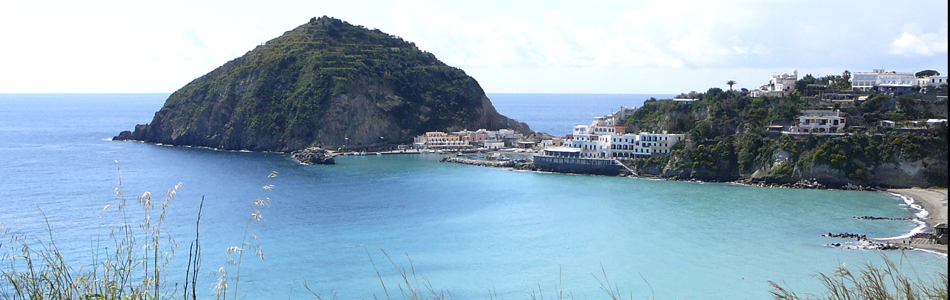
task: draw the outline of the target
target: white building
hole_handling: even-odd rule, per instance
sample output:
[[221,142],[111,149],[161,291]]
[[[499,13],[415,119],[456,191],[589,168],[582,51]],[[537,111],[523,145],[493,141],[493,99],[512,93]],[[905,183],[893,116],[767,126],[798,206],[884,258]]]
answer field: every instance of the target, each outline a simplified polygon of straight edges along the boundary
[[871,72],[853,72],[851,80],[853,89],[859,90],[867,92],[872,90],[883,91],[906,91],[919,84],[917,79],[913,73],[909,73],[892,71],[887,71],[883,69],[876,69]]
[[642,132],[638,134],[628,134],[611,137],[609,145],[611,152],[610,157],[623,158],[647,157],[654,154],[667,154],[671,152],[672,146],[685,138],[685,134],[651,133]]
[[504,142],[498,141],[488,141],[484,142],[484,148],[486,148],[492,150],[496,150],[504,148],[505,146]]
[[846,119],[839,110],[805,110],[799,118],[799,124],[790,128],[790,132],[794,134],[816,134],[837,133],[842,131],[846,125]]
[[610,157],[610,148],[608,144],[609,137],[624,133],[626,127],[615,125],[628,113],[633,113],[623,109],[619,112],[609,115],[595,117],[590,125],[578,125],[573,128],[572,134],[567,135],[563,146],[568,147],[581,149],[580,157]]
[[651,133],[645,133],[633,134],[625,132],[626,127],[617,125],[621,117],[633,112],[622,110],[620,112],[610,115],[595,117],[590,125],[578,125],[574,127],[572,134],[567,135],[562,148],[577,149],[577,157],[586,158],[624,158],[647,157],[654,154],[663,154],[670,153],[670,148],[677,142],[685,138],[685,134]]
[[778,75],[773,74],[770,79],[769,84],[761,86],[759,90],[754,90],[751,92],[753,97],[768,96],[783,97],[788,92],[795,89],[796,83],[798,79],[797,71],[794,68],[791,75],[785,73]]
[[947,76],[941,76],[929,76],[921,78],[917,78],[917,85],[921,87],[938,87],[944,84],[948,84]]

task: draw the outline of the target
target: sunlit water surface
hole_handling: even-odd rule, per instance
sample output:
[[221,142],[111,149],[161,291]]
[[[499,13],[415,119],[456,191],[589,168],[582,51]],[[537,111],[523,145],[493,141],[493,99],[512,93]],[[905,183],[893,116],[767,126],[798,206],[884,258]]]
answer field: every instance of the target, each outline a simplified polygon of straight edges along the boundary
[[[119,132],[149,121],[162,104],[166,94],[114,94],[0,95],[0,202],[0,222],[14,233],[45,243],[48,225],[59,249],[77,266],[90,265],[94,241],[108,241],[110,228],[124,221],[139,225],[145,216],[130,204],[124,215],[114,208],[119,199],[133,200],[147,190],[157,202],[163,201],[167,191],[182,182],[168,209],[162,229],[184,247],[174,254],[165,274],[168,284],[181,283],[200,200],[205,199],[199,231],[203,248],[199,294],[212,299],[217,278],[209,273],[226,266],[226,248],[241,245],[247,227],[249,245],[261,246],[265,260],[256,259],[248,249],[242,260],[238,293],[245,299],[280,299],[313,297],[304,285],[326,297],[334,294],[343,299],[386,297],[380,278],[392,298],[400,298],[400,268],[424,291],[430,287],[458,299],[528,299],[561,291],[578,299],[607,299],[602,287],[608,283],[624,296],[676,299],[768,299],[770,279],[801,293],[820,292],[823,285],[812,276],[844,264],[856,268],[866,263],[881,264],[883,254],[924,278],[946,268],[946,257],[917,251],[902,253],[838,249],[824,244],[849,241],[820,236],[829,232],[853,232],[875,237],[897,236],[911,231],[916,224],[905,221],[859,220],[853,216],[913,217],[901,200],[885,193],[760,188],[736,185],[524,172],[442,163],[437,155],[340,156],[334,166],[303,166],[281,153],[231,152],[107,140]],[[638,106],[651,95],[588,95],[490,94],[499,112],[559,136],[593,116],[617,111],[620,105]],[[263,220],[248,223],[255,199],[270,198],[270,206],[259,208]],[[124,196],[114,195],[118,186]],[[274,170],[279,176],[266,178]]]

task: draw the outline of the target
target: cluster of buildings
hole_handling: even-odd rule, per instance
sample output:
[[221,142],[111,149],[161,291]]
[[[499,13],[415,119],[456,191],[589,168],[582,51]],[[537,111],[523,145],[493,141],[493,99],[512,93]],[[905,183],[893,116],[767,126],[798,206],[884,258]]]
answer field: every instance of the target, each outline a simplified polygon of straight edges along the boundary
[[[814,109],[810,110],[803,110],[802,113],[798,118],[798,123],[781,132],[787,134],[799,135],[804,134],[827,135],[842,135],[847,124],[846,122],[847,118],[845,114],[835,109]],[[893,121],[885,120],[878,122],[877,126],[899,129],[924,129],[947,123],[947,119],[928,119],[917,121],[905,121],[900,124]]]
[[491,131],[483,129],[473,131],[464,130],[457,132],[429,132],[414,138],[413,148],[420,149],[445,150],[464,150],[482,148],[492,150],[518,145],[520,142],[523,146],[526,142],[522,141],[523,134],[507,129],[501,129],[497,131]]
[[900,92],[909,91],[915,87],[936,87],[947,83],[947,76],[943,76],[937,75],[933,76],[917,77],[912,73],[889,71],[882,69],[876,69],[871,72],[853,72],[851,80],[853,89],[865,92],[873,91],[888,92]]
[[[450,132],[428,132],[415,138],[413,148],[456,151],[474,149],[494,150],[512,147],[541,149],[535,158],[550,163],[566,163],[569,158],[575,163],[598,163],[612,166],[617,158],[646,158],[656,154],[667,154],[675,144],[685,138],[685,134],[660,133],[650,132],[628,133],[625,126],[618,124],[634,112],[635,108],[622,107],[616,113],[595,117],[590,124],[577,125],[564,139],[543,140],[538,143],[524,140],[522,134],[506,129],[495,131],[486,130]],[[870,72],[854,72],[850,80],[854,92],[867,92],[872,91],[887,92],[908,91],[915,87],[935,87],[947,84],[947,76],[927,76],[919,78],[914,74],[877,69]],[[814,109],[802,111],[797,124],[790,126],[770,126],[769,131],[785,134],[843,134],[847,123],[847,115],[836,109]],[[782,97],[797,87],[798,71],[793,69],[791,74],[772,75],[768,84],[750,92],[752,97],[767,96]],[[677,102],[688,104],[698,99],[672,99]],[[928,124],[945,122],[941,120],[928,120]],[[842,101],[854,101],[850,94]],[[889,122],[885,125],[894,126],[893,122]]]
[[591,124],[574,126],[572,133],[567,135],[560,145],[553,144],[543,149],[541,155],[561,157],[596,158],[612,159],[617,158],[644,158],[656,154],[663,154],[670,153],[671,147],[685,138],[685,134],[655,133],[650,132],[626,133],[626,126],[619,125],[620,121],[633,112],[634,108],[621,107],[620,111],[610,115],[595,117]]
[[[856,72],[852,73],[850,80],[853,91],[864,92],[878,91],[879,92],[908,92],[917,87],[923,88],[934,87],[938,87],[948,83],[947,76],[936,75],[932,76],[916,77],[914,73],[892,71],[888,71],[883,69],[875,69],[870,72]],[[797,70],[793,70],[791,74],[786,73],[779,75],[772,74],[768,84],[761,86],[759,89],[750,91],[752,97],[768,96],[777,97],[781,97],[785,95],[790,91],[796,89],[796,81],[799,79]]]
[[[877,92],[902,93],[909,92],[917,88],[923,89],[942,86],[947,84],[947,76],[938,75],[918,77],[913,73],[890,71],[882,69],[876,69],[869,72],[855,72],[851,74],[850,80],[852,91],[831,91],[825,90],[826,86],[821,84],[809,84],[804,90],[803,96],[814,96],[813,100],[820,106],[841,103],[861,102],[868,99],[867,95],[857,95],[861,93]],[[804,110],[798,118],[798,123],[791,126],[770,126],[769,130],[777,133],[788,134],[843,134],[846,123],[846,117],[844,113],[829,108],[821,109]],[[789,92],[796,89],[796,82],[798,78],[798,71],[793,69],[791,74],[772,75],[768,84],[750,92],[751,96],[756,97],[762,96],[783,97]],[[887,121],[880,126],[894,127],[894,122]]]

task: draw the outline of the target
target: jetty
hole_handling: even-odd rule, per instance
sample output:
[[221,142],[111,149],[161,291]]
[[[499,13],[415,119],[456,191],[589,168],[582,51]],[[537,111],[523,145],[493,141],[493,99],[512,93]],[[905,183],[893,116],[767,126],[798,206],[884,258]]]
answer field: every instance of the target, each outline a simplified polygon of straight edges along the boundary
[[490,167],[513,167],[518,163],[512,160],[498,161],[490,161],[473,159],[456,157],[446,157],[441,160],[441,162],[446,162],[463,164],[470,165]]

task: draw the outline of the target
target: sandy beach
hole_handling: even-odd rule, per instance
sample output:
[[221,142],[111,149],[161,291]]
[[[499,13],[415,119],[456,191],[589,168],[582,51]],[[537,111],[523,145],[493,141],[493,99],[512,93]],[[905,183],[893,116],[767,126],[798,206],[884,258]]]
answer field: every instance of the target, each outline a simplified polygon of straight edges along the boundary
[[[939,223],[944,223],[948,222],[948,195],[947,190],[911,188],[913,189],[888,189],[887,192],[898,194],[912,198],[915,204],[919,205],[928,213],[927,217],[923,220],[927,225],[930,228]],[[939,252],[944,254],[948,254],[948,245],[935,244],[924,238],[908,238],[903,239],[888,241],[897,244],[902,244],[906,243],[915,248]]]

